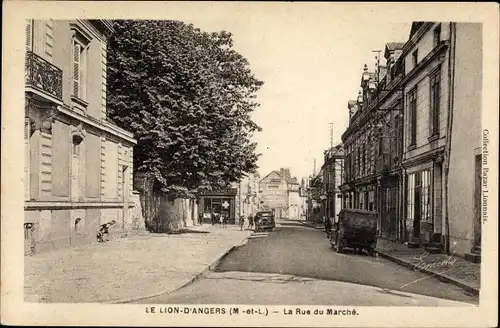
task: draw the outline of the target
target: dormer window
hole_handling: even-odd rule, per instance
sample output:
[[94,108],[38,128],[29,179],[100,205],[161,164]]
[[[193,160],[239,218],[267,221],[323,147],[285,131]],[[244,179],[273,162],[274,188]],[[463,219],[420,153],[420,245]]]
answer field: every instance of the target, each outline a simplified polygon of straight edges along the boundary
[[418,64],[418,49],[416,50],[412,53],[412,60],[413,68],[415,68]]
[[433,43],[434,47],[437,47],[439,44],[441,40],[441,26],[440,24],[434,29],[433,36]]

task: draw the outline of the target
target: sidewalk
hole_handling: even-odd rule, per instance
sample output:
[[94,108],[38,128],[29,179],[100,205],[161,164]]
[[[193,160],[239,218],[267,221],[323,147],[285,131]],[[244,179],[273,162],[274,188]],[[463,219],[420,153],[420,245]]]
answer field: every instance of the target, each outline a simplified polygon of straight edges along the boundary
[[118,239],[105,243],[96,243],[72,249],[65,249],[25,257],[25,302],[62,302],[66,303],[85,302],[105,302],[116,303],[129,301],[171,292],[198,278],[200,274],[235,246],[239,245],[250,235],[252,231],[239,231],[239,227],[231,225],[224,229],[218,226],[205,225],[186,228],[197,232],[173,235],[155,234]]
[[[470,262],[458,256],[451,256],[444,254],[427,254],[423,248],[412,249],[403,244],[396,243],[378,238],[377,245],[377,252],[380,256],[407,267],[411,269],[435,276],[442,280],[456,285],[464,289],[473,294],[478,295],[480,288],[480,264]],[[320,230],[324,230],[324,226],[320,224],[302,220],[303,224]]]
[[414,270],[423,272],[430,275],[435,276],[442,280],[449,282],[462,288],[475,295],[479,295],[480,285],[480,263],[473,263],[457,256],[442,254],[429,254],[422,248],[418,249],[408,248],[406,245],[380,239],[377,242],[377,251],[379,255],[404,266]]

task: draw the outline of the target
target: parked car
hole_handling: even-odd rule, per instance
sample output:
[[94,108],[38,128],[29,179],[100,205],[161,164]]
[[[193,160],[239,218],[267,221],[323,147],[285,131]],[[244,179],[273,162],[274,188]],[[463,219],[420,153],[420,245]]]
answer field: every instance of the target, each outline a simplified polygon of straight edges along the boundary
[[338,221],[333,225],[330,240],[331,247],[338,253],[342,253],[345,248],[351,248],[358,251],[367,250],[369,254],[374,255],[377,242],[377,216],[376,212],[356,209],[344,209],[340,212]]
[[271,211],[260,211],[262,212],[257,212],[255,216],[255,232],[269,230],[273,231],[275,227],[275,222],[274,213]]

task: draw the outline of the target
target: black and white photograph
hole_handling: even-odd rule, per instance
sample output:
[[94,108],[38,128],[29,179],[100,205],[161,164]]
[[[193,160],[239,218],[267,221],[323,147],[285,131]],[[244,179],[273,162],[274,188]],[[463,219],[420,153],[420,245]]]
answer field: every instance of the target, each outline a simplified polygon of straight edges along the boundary
[[2,324],[201,326],[375,326],[484,327],[497,325],[498,69],[498,4],[365,3],[303,2],[69,2],[6,1],[4,18],[12,24],[12,31],[4,30],[2,119]]

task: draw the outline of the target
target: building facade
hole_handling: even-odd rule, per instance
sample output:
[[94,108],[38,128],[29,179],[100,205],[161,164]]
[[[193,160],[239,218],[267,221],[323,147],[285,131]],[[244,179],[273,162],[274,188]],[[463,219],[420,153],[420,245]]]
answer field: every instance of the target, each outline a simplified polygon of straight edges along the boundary
[[342,183],[343,177],[343,165],[344,155],[342,146],[341,144],[324,151],[324,163],[321,169],[321,173],[323,174],[323,190],[326,197],[324,203],[326,216],[331,219],[335,218],[339,214],[342,207],[342,195],[339,187]]
[[450,46],[455,58],[453,68],[451,85],[453,90],[451,95],[453,112],[449,129],[451,137],[449,151],[448,196],[448,217],[450,221],[450,251],[459,254],[465,254],[466,258],[476,262],[480,261],[481,255],[481,234],[482,219],[481,214],[482,182],[482,164],[488,164],[486,156],[482,156],[482,140],[489,140],[489,132],[485,131],[483,136],[481,124],[482,100],[482,75],[483,67],[482,58],[483,52],[482,35],[483,31],[481,24],[454,23],[450,26],[451,34],[456,36],[451,40]]
[[26,25],[25,96],[25,247],[28,252],[41,251],[96,241],[96,231],[101,224],[112,221],[116,222],[111,231],[116,232],[131,229],[132,195],[133,147],[136,142],[130,133],[113,124],[106,116],[106,72],[107,40],[113,32],[112,24],[105,20],[28,20]]
[[258,173],[252,173],[247,176],[237,185],[238,191],[237,197],[238,201],[237,214],[246,217],[247,219],[249,215],[254,216],[258,212],[261,207],[260,203],[259,186],[259,182],[260,178]]
[[274,212],[276,218],[293,218],[298,219],[300,216],[300,211],[301,201],[299,193],[299,183],[295,177],[291,177],[290,170],[285,168],[281,168],[280,171],[273,171],[259,181],[259,185],[260,203],[263,210],[270,210]]
[[222,215],[228,218],[228,223],[234,224],[238,215],[238,202],[237,198],[238,192],[238,188],[234,187],[221,190],[217,190],[209,192],[201,193],[198,196],[198,216],[202,216],[204,222],[209,223],[210,221],[210,213],[216,213]]
[[345,150],[345,183],[341,186],[345,207],[365,209],[378,212],[378,227],[380,236],[405,242],[411,247],[425,246],[430,251],[445,251],[475,259],[480,258],[481,228],[480,200],[481,194],[481,123],[482,32],[480,24],[467,24],[447,22],[413,22],[407,43],[387,43],[384,54],[386,65],[378,67],[374,74],[365,69],[361,81],[361,90],[357,100],[348,102],[350,120],[349,126],[342,137]]

